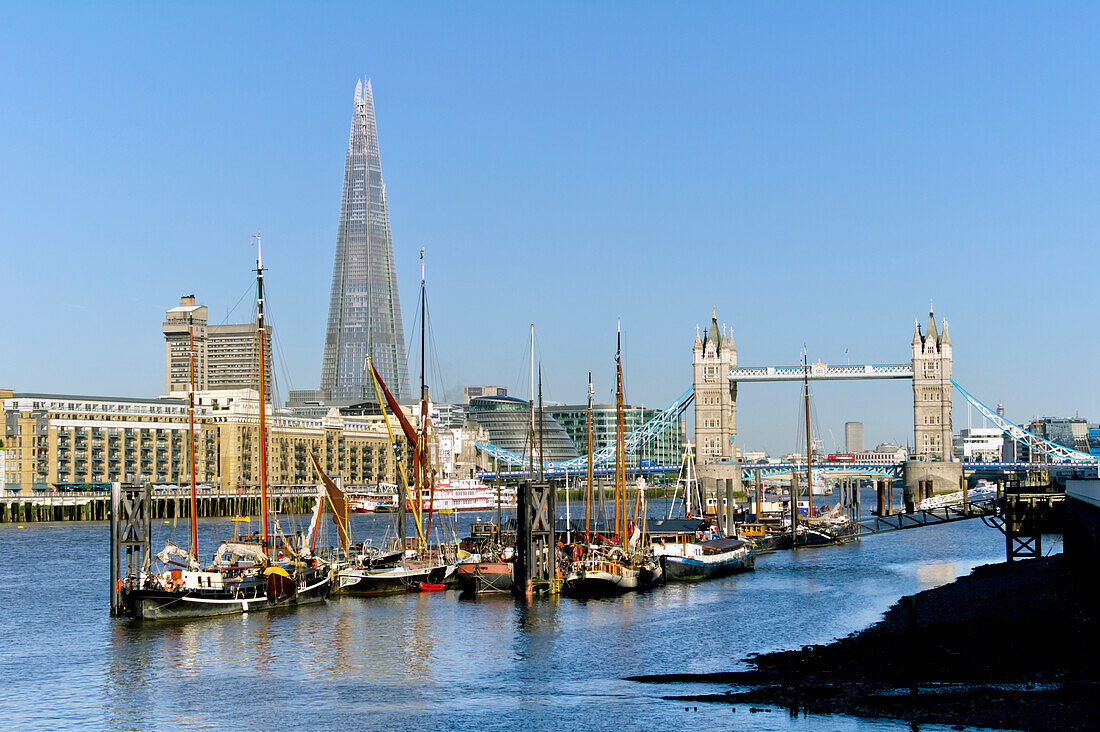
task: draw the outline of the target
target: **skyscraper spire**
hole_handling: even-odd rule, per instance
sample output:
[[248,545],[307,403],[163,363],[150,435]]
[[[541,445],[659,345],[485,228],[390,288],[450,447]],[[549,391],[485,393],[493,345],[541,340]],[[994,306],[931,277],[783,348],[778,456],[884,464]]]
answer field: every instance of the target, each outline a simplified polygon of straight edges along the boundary
[[385,188],[383,183],[371,80],[357,79],[353,117],[345,164],[344,179],[320,386],[329,392],[334,400],[356,401],[371,397],[373,392],[365,358],[370,355],[377,370],[397,398],[409,396],[406,354]]

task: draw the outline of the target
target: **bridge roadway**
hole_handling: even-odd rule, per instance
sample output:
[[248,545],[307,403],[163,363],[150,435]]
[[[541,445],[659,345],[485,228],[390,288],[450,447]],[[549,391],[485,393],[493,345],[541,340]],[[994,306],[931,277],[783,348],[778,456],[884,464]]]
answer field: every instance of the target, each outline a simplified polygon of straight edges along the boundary
[[913,379],[913,368],[911,363],[898,364],[828,365],[819,362],[806,367],[798,366],[729,367],[729,381],[735,382],[800,381],[807,379],[812,381],[829,380],[905,379]]
[[[962,462],[963,473],[1009,476],[1041,471],[1064,475],[1076,474],[1080,477],[1092,477],[1097,474],[1097,463],[983,462]],[[868,463],[826,462],[813,464],[814,471],[826,471],[839,477],[856,476],[870,476],[890,478],[899,480],[903,477],[904,463]],[[742,465],[742,481],[747,482],[758,472],[764,478],[805,471],[806,463],[775,463],[771,464]],[[681,464],[644,464],[640,466],[627,466],[627,474],[631,476],[677,473],[681,470]],[[571,465],[567,466],[552,464],[543,472],[547,478],[555,479],[588,475],[586,467]],[[486,471],[477,473],[482,480],[500,479],[507,480],[517,480],[529,476],[528,470]],[[594,475],[598,477],[614,476],[614,466],[599,466],[594,469]]]

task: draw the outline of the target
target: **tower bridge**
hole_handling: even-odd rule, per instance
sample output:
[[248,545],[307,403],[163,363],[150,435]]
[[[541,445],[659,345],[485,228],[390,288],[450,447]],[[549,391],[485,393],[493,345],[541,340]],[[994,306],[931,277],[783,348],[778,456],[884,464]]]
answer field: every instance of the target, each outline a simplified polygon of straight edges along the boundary
[[931,307],[924,330],[916,320],[910,341],[910,363],[897,363],[829,365],[821,362],[799,366],[739,366],[737,350],[731,329],[719,324],[715,310],[708,329],[701,334],[697,326],[693,352],[693,391],[695,399],[695,439],[699,479],[716,490],[719,481],[741,482],[742,476],[735,450],[738,388],[742,384],[759,382],[903,379],[911,381],[913,397],[914,450],[904,472],[906,485],[912,487],[941,483],[943,488],[957,487],[962,475],[961,464],[953,461],[952,442],[953,350],[946,320],[938,325]]
[[695,439],[699,466],[730,463],[735,459],[736,405],[739,385],[744,383],[794,381],[842,381],[888,379],[911,380],[913,389],[914,459],[921,461],[952,462],[952,380],[953,352],[946,319],[939,328],[931,309],[924,331],[916,320],[910,346],[910,363],[899,363],[830,365],[820,362],[804,366],[738,366],[736,347],[731,330],[719,325],[715,311],[709,328],[702,335],[697,328],[693,352],[695,411]]
[[[1043,493],[1036,496],[1020,491],[1000,497],[1003,479],[1018,485],[1032,472],[1072,472],[1075,478],[1100,473],[1097,457],[1045,440],[995,414],[954,380],[952,346],[946,320],[938,327],[931,309],[925,329],[916,321],[910,345],[910,362],[833,366],[820,362],[798,366],[739,366],[732,331],[718,324],[716,311],[706,332],[697,331],[693,347],[693,384],[660,414],[624,439],[628,455],[676,422],[676,418],[694,403],[695,417],[696,473],[704,494],[720,505],[723,494],[728,508],[735,505],[734,495],[751,482],[758,503],[764,480],[805,473],[806,464],[746,465],[736,457],[736,407],[739,384],[757,382],[904,379],[912,382],[914,449],[908,461],[896,463],[817,463],[813,472],[824,472],[838,482],[842,505],[852,512],[859,536],[979,518],[1005,532],[1007,557],[1038,556],[1046,514],[1031,505],[1038,500],[1049,508],[1059,496]],[[965,463],[955,460],[952,451],[952,398],[955,391],[1010,438],[1028,446],[1032,457],[1042,455],[1048,462],[1028,463]],[[526,458],[487,443],[476,446],[506,468],[481,474],[484,478],[524,478]],[[542,468],[549,479],[587,474],[587,455]],[[998,499],[969,500],[966,487],[979,477],[998,480]],[[869,519],[861,514],[859,484],[866,479],[874,482],[879,506]],[[593,454],[593,475],[610,475],[614,444]],[[958,491],[962,502],[921,510],[918,505],[924,498]],[[627,469],[634,474],[677,472],[681,466],[640,463]],[[896,481],[903,481],[902,513],[894,513],[893,489]]]
[[[957,491],[965,476],[1014,477],[1038,470],[1095,471],[1097,458],[1040,438],[997,415],[954,380],[952,345],[946,320],[938,324],[931,309],[924,329],[916,320],[910,344],[910,363],[893,363],[830,365],[820,362],[803,366],[739,366],[732,330],[718,323],[716,311],[706,332],[697,329],[693,349],[693,383],[664,410],[625,439],[625,452],[635,455],[640,447],[676,422],[676,418],[694,403],[697,473],[705,491],[716,494],[721,486],[735,490],[752,476],[787,475],[799,465],[777,464],[762,466],[745,465],[735,458],[736,402],[740,383],[796,381],[836,381],[902,379],[911,381],[913,397],[914,450],[908,462],[872,464],[826,463],[815,465],[815,470],[824,470],[842,481],[861,478],[904,480],[906,499],[917,503],[925,493]],[[955,391],[1010,438],[1029,446],[1032,455],[1043,455],[1056,462],[1036,463],[963,463],[955,460],[952,453],[952,398]],[[476,447],[497,460],[498,470],[480,474],[487,478],[518,478],[525,475],[526,457],[486,443]],[[587,474],[587,455],[543,467],[547,477],[567,477]],[[610,474],[615,445],[609,445],[593,454],[594,475]],[[679,465],[640,464],[629,469],[630,473],[643,474],[677,472]]]

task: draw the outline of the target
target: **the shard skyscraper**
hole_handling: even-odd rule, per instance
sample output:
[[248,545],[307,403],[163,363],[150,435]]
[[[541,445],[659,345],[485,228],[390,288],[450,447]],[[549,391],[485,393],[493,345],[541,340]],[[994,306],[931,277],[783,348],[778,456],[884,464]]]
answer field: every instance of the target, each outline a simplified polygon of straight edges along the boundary
[[354,114],[346,157],[343,189],[320,385],[333,401],[375,400],[375,391],[365,362],[368,354],[393,393],[399,398],[410,396],[404,338],[385,190],[383,182],[371,82],[357,82],[354,101]]

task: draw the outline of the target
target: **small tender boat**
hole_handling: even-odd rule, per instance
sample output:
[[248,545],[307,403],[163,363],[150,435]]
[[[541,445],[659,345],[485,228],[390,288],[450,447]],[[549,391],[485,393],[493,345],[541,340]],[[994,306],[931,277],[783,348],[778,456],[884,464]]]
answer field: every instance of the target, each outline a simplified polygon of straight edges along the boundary
[[409,586],[408,591],[413,592],[441,592],[446,589],[446,585],[442,583],[436,583],[420,582],[414,586]]

